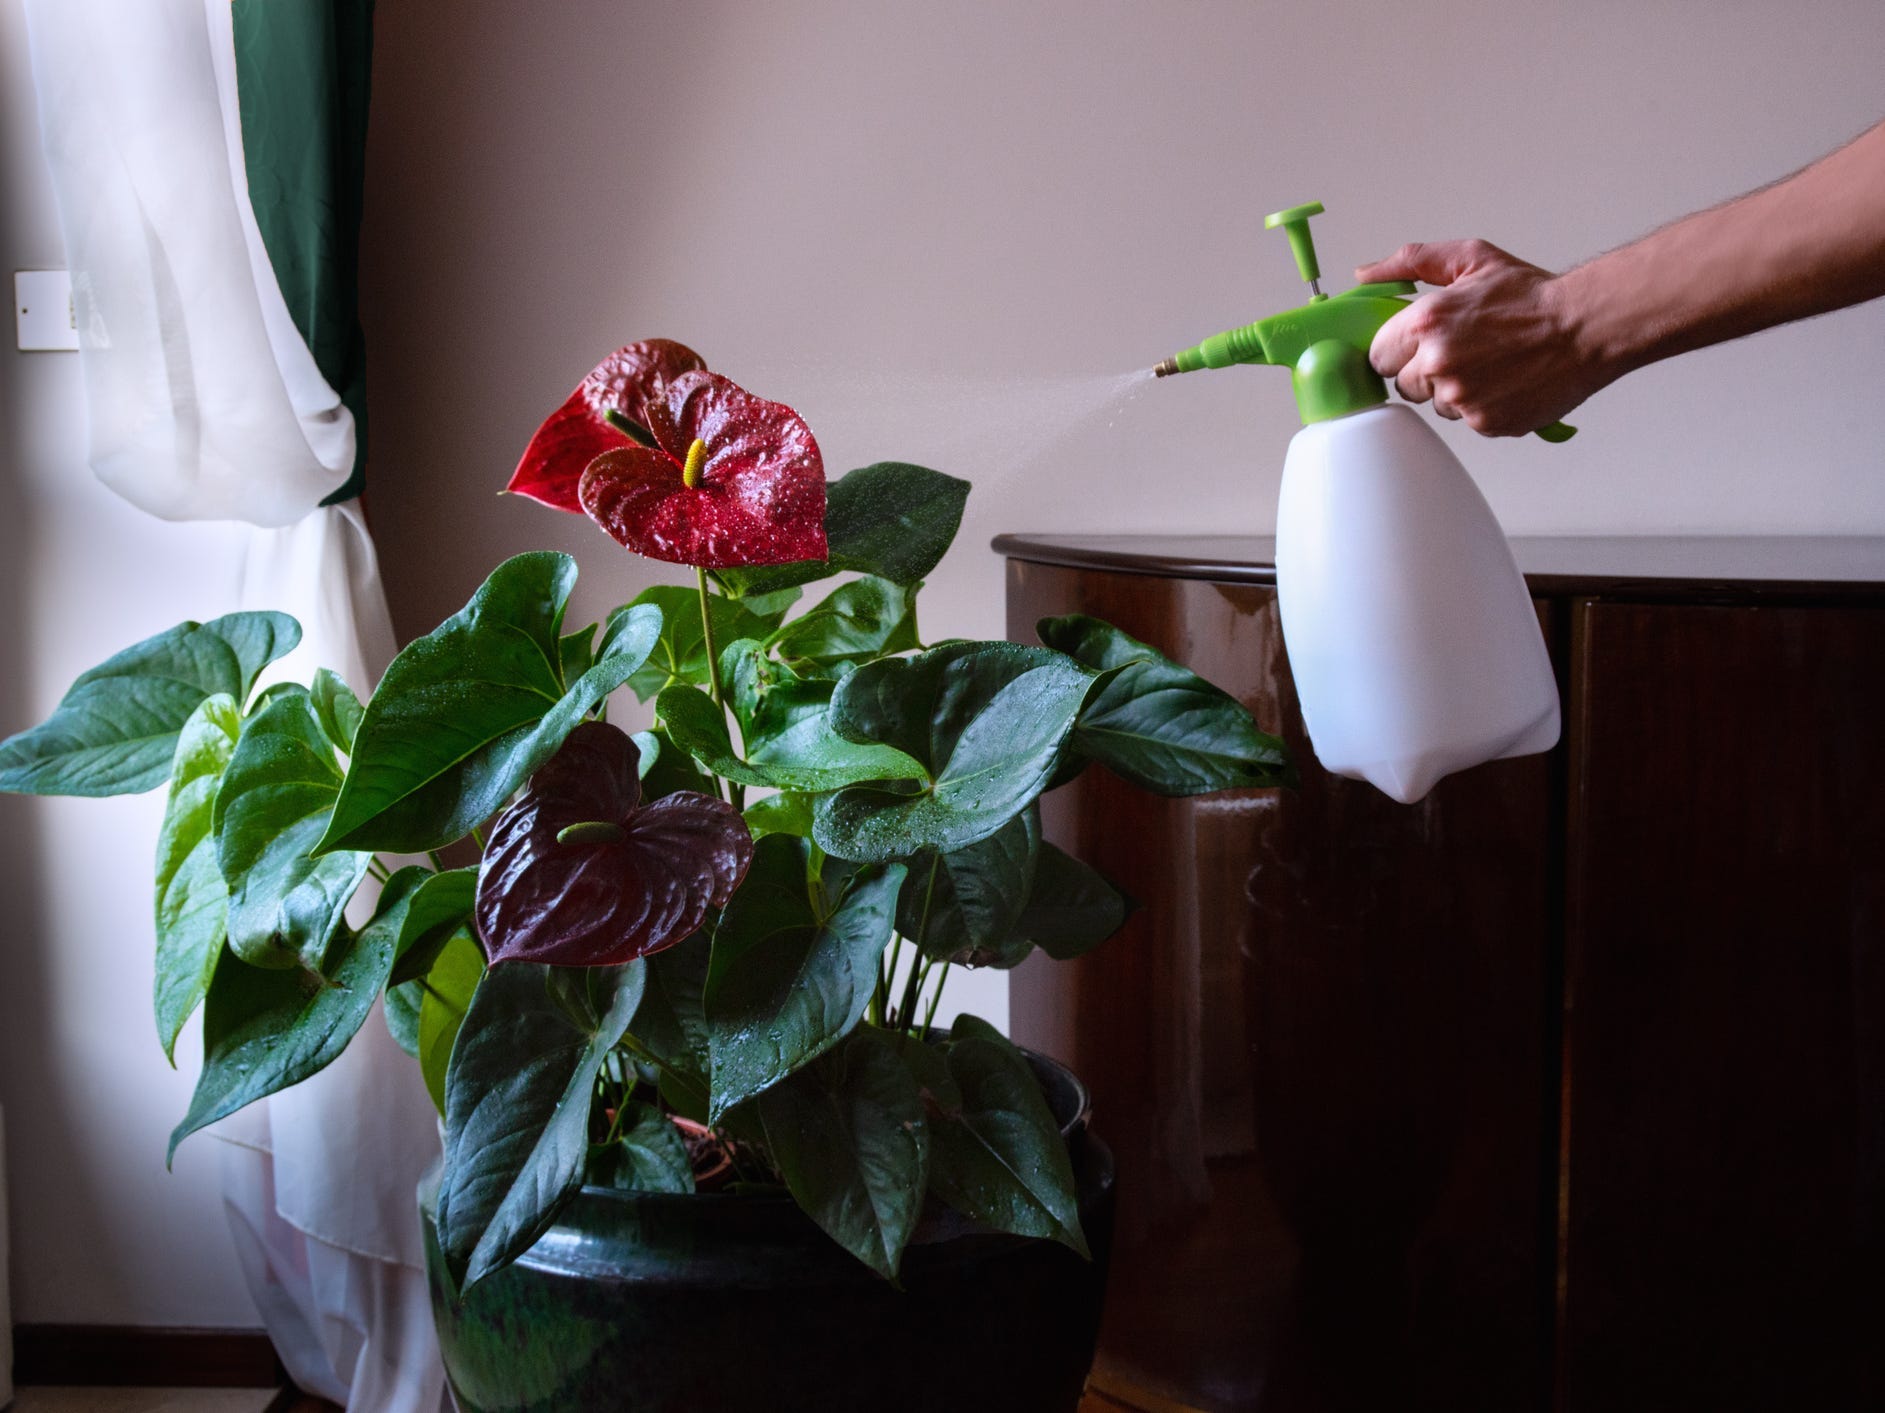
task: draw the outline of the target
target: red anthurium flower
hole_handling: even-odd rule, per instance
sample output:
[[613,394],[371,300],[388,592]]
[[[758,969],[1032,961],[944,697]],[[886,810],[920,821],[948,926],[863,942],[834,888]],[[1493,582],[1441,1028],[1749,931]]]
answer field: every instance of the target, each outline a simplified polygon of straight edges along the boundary
[[752,862],[753,840],[741,816],[731,805],[695,792],[677,792],[641,807],[637,748],[626,732],[591,720],[575,727],[555,756],[533,775],[517,802],[497,817],[483,855],[476,897],[476,921],[491,962],[522,960],[568,966],[616,965],[653,953],[693,935],[712,908],[724,907]]
[[645,406],[655,447],[624,446],[596,458],[583,474],[579,491],[582,508],[615,539],[638,554],[667,561],[716,569],[826,558],[824,471],[819,448],[808,426],[791,408],[753,396],[718,374],[698,371],[682,374],[667,385],[664,397]]
[[586,465],[600,454],[649,439],[634,437],[606,419],[609,412],[646,433],[646,403],[660,399],[667,383],[686,372],[707,367],[699,355],[680,343],[662,338],[629,344],[606,357],[536,431],[506,489],[566,512],[581,513],[577,487]]

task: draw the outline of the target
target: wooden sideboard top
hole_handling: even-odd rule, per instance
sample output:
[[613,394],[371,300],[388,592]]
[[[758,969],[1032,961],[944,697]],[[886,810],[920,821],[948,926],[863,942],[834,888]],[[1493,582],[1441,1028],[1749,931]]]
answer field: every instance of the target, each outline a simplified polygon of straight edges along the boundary
[[[1546,596],[1600,595],[1650,599],[1803,600],[1885,600],[1885,537],[1659,537],[1514,537],[1510,544],[1532,590]],[[1009,533],[994,538],[993,549],[1007,558],[1066,567],[1235,583],[1274,584],[1274,537]]]

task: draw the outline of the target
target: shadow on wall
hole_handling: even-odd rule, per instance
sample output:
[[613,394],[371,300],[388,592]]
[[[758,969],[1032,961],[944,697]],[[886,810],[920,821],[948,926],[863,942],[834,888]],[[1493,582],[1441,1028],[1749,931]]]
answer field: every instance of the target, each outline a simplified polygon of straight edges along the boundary
[[[425,6],[391,6],[379,10],[362,243],[361,295],[372,412],[367,499],[398,637],[407,642],[455,611],[501,559],[527,550],[560,549],[577,554],[582,570],[569,618],[585,622],[655,582],[681,582],[687,572],[614,551],[591,523],[523,500],[495,503],[532,431],[605,352],[632,339],[659,335],[688,339],[691,331],[646,327],[648,317],[619,298],[635,249],[656,247],[662,221],[622,195],[656,135],[597,129],[595,95],[570,79],[598,73],[597,52],[638,112],[678,113],[699,100],[692,71],[639,42],[632,11],[591,5],[583,23],[553,22],[519,7],[483,7],[442,28]],[[735,22],[729,14],[698,21],[704,27]]]

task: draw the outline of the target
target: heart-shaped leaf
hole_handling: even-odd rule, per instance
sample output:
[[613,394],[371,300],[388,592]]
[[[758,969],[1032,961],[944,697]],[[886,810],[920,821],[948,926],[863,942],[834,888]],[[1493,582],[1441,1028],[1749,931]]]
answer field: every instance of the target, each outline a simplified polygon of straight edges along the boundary
[[424,979],[419,1008],[417,1043],[422,1076],[441,1118],[446,1108],[446,1080],[450,1058],[471,1002],[485,971],[483,952],[469,932],[461,931],[450,938]]
[[339,1056],[370,1012],[390,972],[395,940],[390,930],[369,927],[346,941],[326,975],[301,968],[257,968],[225,953],[217,965],[205,1003],[203,1067],[187,1115],[170,1137],[170,1157],[184,1138],[259,1099],[292,1086],[318,1072]]
[[928,1122],[919,1087],[892,1042],[871,1027],[861,1027],[838,1048],[767,1091],[757,1101],[769,1148],[798,1205],[842,1246],[892,1281],[923,1204],[928,1168]]
[[852,877],[840,898],[828,902],[810,885],[807,841],[777,833],[756,845],[754,866],[726,908],[715,931],[704,1003],[712,1057],[712,1119],[773,1086],[841,1041],[860,1021],[877,981],[879,962],[890,938],[897,891],[905,872],[900,864]]
[[583,471],[596,456],[621,447],[650,443],[645,403],[661,397],[668,382],[686,372],[707,367],[699,355],[675,341],[656,338],[626,345],[603,359],[535,433],[506,489],[562,511],[581,514],[577,490]]
[[588,1179],[592,1184],[619,1190],[679,1194],[695,1191],[692,1163],[685,1144],[673,1120],[655,1106],[630,1099],[628,1115],[621,1121],[620,1134],[614,1142],[592,1149],[588,1162]]
[[788,407],[753,396],[718,374],[698,371],[684,374],[669,384],[662,399],[646,405],[654,447],[627,446],[596,457],[583,473],[579,493],[583,510],[616,540],[640,555],[671,562],[715,568],[825,558],[825,485],[821,455],[809,427]]
[[[619,613],[652,604],[662,615],[662,629],[644,665],[629,678],[628,685],[642,702],[650,700],[666,687],[678,683],[701,685],[710,679],[698,590],[681,586],[657,585],[643,591]],[[711,593],[708,599],[716,644],[725,645],[742,639],[767,637],[777,626],[789,604],[778,607],[777,613],[759,614],[747,603]]]
[[498,567],[459,613],[400,652],[388,668],[359,725],[347,777],[321,850],[353,848],[409,854],[442,848],[488,819],[583,719],[644,663],[662,627],[658,609],[634,608],[611,623],[593,665],[571,684],[561,678],[560,622],[577,572],[568,555],[540,552],[517,556]]
[[787,664],[810,663],[821,667],[906,651],[917,647],[913,607],[914,594],[885,579],[866,576],[842,586],[798,618],[782,626],[772,635],[769,645]]
[[774,736],[767,741],[766,763],[742,761],[731,747],[724,713],[698,688],[678,685],[661,692],[656,706],[674,743],[716,775],[745,785],[816,792],[867,780],[920,780],[926,777],[922,765],[893,748],[847,740],[831,731],[820,712],[818,718],[799,722],[790,736]]
[[205,623],[187,622],[130,647],[78,677],[45,723],[0,742],[0,791],[48,795],[103,796],[147,791],[164,782],[173,761],[181,728],[207,696],[222,694],[244,703],[261,669],[293,648],[301,636],[298,623],[279,613],[236,613]]
[[1033,890],[1041,844],[1036,810],[1029,806],[987,838],[948,853],[925,852],[914,858],[898,903],[897,929],[930,956],[966,966],[1014,965],[1032,945],[1016,929]]
[[220,693],[205,699],[182,727],[173,759],[170,788],[158,841],[155,876],[156,957],[154,1003],[159,1035],[166,1056],[174,1063],[174,1044],[185,1022],[206,995],[227,934],[228,892],[218,865],[213,822],[214,798],[240,733],[240,711],[233,697]]
[[954,643],[905,659],[883,659],[862,667],[838,684],[831,705],[831,727],[848,740],[877,742],[903,751],[927,768],[932,784],[921,793],[907,794],[871,786],[851,786],[819,801],[814,838],[827,852],[842,858],[873,862],[907,856],[926,848],[947,853],[989,837],[1041,793],[1095,676],[1062,653],[1001,643]]
[[1133,784],[1159,795],[1183,796],[1229,789],[1293,784],[1295,776],[1284,742],[1259,730],[1249,711],[1224,691],[1104,621],[1079,614],[1042,620],[1036,629],[1043,641],[1098,671],[1117,669],[1094,693],[1081,712],[1071,746],[1078,757],[1099,762]]
[[570,733],[555,756],[535,773],[519,799],[494,822],[479,873],[477,923],[491,961],[549,961],[565,966],[613,966],[682,940],[699,928],[711,908],[724,907],[752,860],[752,839],[736,809],[720,800],[681,791],[642,806],[636,745],[626,733],[603,722],[585,722]]
[[950,1082],[943,1096],[931,1094],[929,1187],[950,1206],[998,1230],[1057,1241],[1090,1258],[1079,1220],[1077,1189],[1066,1145],[1028,1062],[1000,1032],[974,1016],[957,1017],[943,1054]]
[[646,973],[641,962],[618,967],[574,970],[515,962],[492,967],[477,988],[451,1056],[446,1088],[445,1161],[438,1202],[438,1230],[447,1263],[463,1289],[523,1254],[550,1225],[583,1179],[593,1087],[605,1054],[620,1041],[641,998]]
[[848,571],[874,575],[909,588],[927,577],[941,560],[957,534],[971,483],[915,465],[885,462],[855,469],[829,486],[825,521],[829,558],[750,569],[723,569],[714,576],[732,593],[749,597]]
[[361,851],[313,852],[326,830],[342,781],[333,746],[316,717],[308,693],[298,688],[278,694],[245,724],[217,792],[212,812],[220,870],[229,890],[228,943],[237,956],[254,966],[322,969],[328,945],[342,924],[343,912],[365,874],[372,855]]

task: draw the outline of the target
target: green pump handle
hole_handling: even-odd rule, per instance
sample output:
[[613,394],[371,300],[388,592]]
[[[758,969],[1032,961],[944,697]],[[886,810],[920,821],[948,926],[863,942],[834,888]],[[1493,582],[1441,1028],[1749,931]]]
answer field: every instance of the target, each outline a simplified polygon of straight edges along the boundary
[[[1410,281],[1370,282],[1331,297],[1319,289],[1320,272],[1308,219],[1325,211],[1321,203],[1313,202],[1269,214],[1264,228],[1284,230],[1299,272],[1312,291],[1309,303],[1216,335],[1160,363],[1154,371],[1159,375],[1247,363],[1290,367],[1299,410],[1305,425],[1387,402],[1386,383],[1368,362],[1368,351],[1376,331],[1405,307],[1418,288]],[[1557,421],[1534,432],[1549,443],[1560,443],[1575,435],[1576,428]]]

